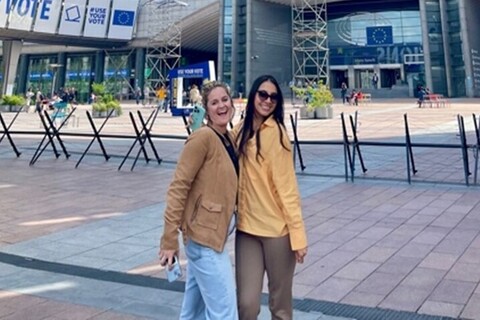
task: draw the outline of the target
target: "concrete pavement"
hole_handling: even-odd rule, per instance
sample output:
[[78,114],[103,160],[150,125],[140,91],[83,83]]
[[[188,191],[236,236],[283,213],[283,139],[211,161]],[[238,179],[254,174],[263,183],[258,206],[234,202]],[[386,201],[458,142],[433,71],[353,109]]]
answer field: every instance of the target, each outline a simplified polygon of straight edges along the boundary
[[[301,150],[307,168],[298,177],[309,241],[309,254],[306,263],[297,267],[294,283],[295,319],[337,319],[336,317],[362,319],[433,319],[437,316],[480,320],[480,193],[477,186],[464,187],[462,155],[458,149],[414,149],[418,173],[411,186],[406,183],[405,156],[400,148],[361,147],[368,171],[365,175],[357,168],[355,184],[344,180],[343,148],[339,145],[304,145]],[[0,146],[0,319],[177,319],[182,296],[181,284],[169,285],[164,279],[164,272],[156,260],[166,190],[174,169],[174,163],[182,146],[182,140],[155,139],[155,146],[164,161],[159,165],[152,161],[147,164],[141,157],[134,170],[129,171],[134,159],[129,159],[121,170],[116,170],[133,140],[123,139],[104,139],[107,150],[113,157],[107,162],[99,155],[100,150],[96,142],[77,170],[74,166],[90,139],[64,138],[71,157],[55,159],[50,149],[32,166],[28,164],[42,136],[15,134],[14,139],[22,155],[17,159],[5,139]],[[464,114],[470,144],[474,142],[471,114],[480,111],[477,100],[457,100],[447,109],[418,109],[413,101],[392,100],[358,107],[335,105],[335,120],[300,120],[298,132],[301,140],[342,140],[339,112],[348,115],[359,109],[359,138],[363,141],[404,141],[403,113],[408,113],[413,142],[459,143],[455,115]],[[160,114],[152,130],[154,134],[185,135],[181,119]],[[130,119],[126,114],[107,123],[103,133],[134,135]],[[11,130],[41,130],[36,114],[21,114]],[[66,132],[92,132],[82,110],[78,113],[79,125],[66,127]],[[125,105],[127,111],[140,111],[146,116],[154,109]],[[470,170],[476,161],[470,149]],[[260,319],[269,319],[264,305]],[[232,240],[227,246],[233,258]],[[13,114],[2,114],[8,122]],[[286,112],[295,112],[295,108],[288,107]]]

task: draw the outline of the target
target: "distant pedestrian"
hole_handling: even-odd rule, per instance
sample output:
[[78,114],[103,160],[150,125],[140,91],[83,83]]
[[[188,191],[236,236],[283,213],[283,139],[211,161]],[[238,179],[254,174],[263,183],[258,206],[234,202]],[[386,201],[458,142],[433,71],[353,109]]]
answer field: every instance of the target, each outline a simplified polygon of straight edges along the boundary
[[140,101],[142,95],[142,91],[140,87],[137,87],[134,93],[135,100],[137,105],[141,102]]
[[344,82],[342,82],[341,87],[341,92],[342,102],[344,105],[347,101],[347,95],[348,87],[346,83]]
[[32,103],[32,99],[35,95],[35,94],[32,89],[33,88],[28,88],[27,92],[26,93],[26,112],[28,112],[31,104]]
[[377,89],[378,88],[378,84],[379,78],[377,74],[378,73],[374,73],[372,78],[372,82],[373,88]]
[[167,107],[166,109],[165,103],[167,92],[165,85],[161,85],[156,92],[156,94],[158,101],[158,105],[157,105],[162,111],[162,108],[164,112],[167,112]]
[[35,98],[35,112],[41,112],[43,108],[42,105],[44,98],[44,97],[41,91],[39,89],[36,93]]

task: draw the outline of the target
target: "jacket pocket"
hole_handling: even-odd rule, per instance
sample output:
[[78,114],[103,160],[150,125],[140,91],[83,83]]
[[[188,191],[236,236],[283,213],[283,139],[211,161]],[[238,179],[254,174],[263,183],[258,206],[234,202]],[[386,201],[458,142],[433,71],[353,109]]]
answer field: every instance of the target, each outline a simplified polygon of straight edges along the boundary
[[222,204],[215,203],[208,201],[202,201],[201,205],[199,206],[197,214],[195,219],[197,224],[204,227],[215,230],[218,228],[219,221],[222,210]]

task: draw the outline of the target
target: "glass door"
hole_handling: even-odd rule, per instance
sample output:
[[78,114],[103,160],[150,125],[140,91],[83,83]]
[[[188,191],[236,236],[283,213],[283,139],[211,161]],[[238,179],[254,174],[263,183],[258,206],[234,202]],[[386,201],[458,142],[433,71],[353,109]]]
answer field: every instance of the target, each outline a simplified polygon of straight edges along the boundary
[[374,73],[373,69],[363,69],[359,70],[355,70],[355,88],[360,89],[369,89],[373,88],[372,82],[372,78]]

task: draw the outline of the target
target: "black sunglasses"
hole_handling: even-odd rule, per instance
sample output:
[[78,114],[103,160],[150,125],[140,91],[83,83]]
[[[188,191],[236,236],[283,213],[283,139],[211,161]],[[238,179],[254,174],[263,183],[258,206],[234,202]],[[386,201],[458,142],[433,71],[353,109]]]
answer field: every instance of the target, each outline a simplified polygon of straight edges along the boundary
[[260,91],[257,91],[259,97],[262,102],[267,100],[269,97],[272,103],[276,103],[278,99],[278,94],[276,93],[269,94],[267,91],[263,90],[258,90]]

